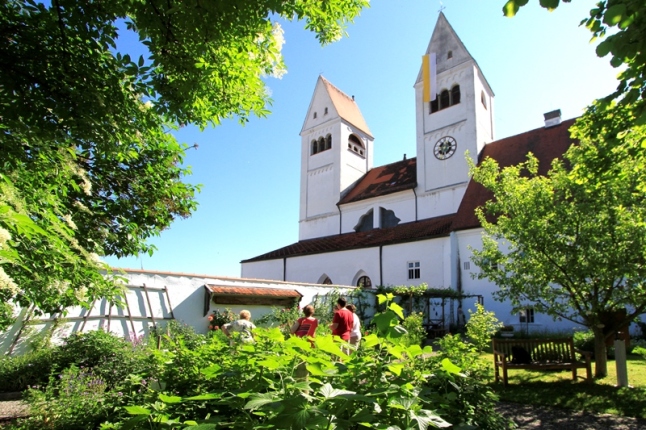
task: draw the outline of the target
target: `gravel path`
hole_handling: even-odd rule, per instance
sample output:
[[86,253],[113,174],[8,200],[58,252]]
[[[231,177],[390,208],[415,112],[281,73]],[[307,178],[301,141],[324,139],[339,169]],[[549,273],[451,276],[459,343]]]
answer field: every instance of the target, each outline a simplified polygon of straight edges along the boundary
[[[534,429],[551,430],[646,430],[646,421],[633,418],[610,415],[599,415],[583,412],[554,408],[503,402],[499,402],[497,410],[506,417],[511,418],[518,426],[518,430],[529,430]],[[8,401],[0,401],[0,425],[17,417],[24,417],[28,411],[26,405],[17,399]]]
[[539,429],[546,430],[646,430],[646,421],[628,417],[624,417],[606,414],[600,415],[584,412],[555,408],[504,402],[500,402],[497,407],[498,411],[508,418],[512,419],[518,426],[519,430]]

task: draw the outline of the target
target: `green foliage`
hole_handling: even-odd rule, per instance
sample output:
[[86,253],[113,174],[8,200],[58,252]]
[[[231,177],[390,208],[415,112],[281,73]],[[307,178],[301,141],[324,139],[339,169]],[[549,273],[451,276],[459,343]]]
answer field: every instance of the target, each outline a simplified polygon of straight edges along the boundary
[[54,349],[48,348],[40,348],[19,356],[4,356],[0,357],[0,392],[17,392],[26,390],[30,386],[45,386],[49,380],[54,354]]
[[644,359],[646,359],[646,347],[638,346],[637,346],[633,348],[632,353],[639,356]]
[[129,341],[116,335],[99,330],[94,330],[84,333],[76,333],[69,336],[61,346],[56,349],[52,358],[52,371],[59,372],[74,366],[93,371],[96,376],[102,379],[108,387],[115,387],[130,374],[139,372],[142,368],[143,364],[141,356],[144,352]]
[[256,324],[271,327],[278,327],[284,335],[288,336],[291,332],[291,325],[299,318],[303,316],[302,312],[298,306],[294,306],[289,308],[272,307],[271,312],[262,316],[262,317],[256,320]]
[[82,430],[90,428],[96,428],[108,417],[111,410],[114,405],[106,395],[107,385],[100,377],[91,370],[71,366],[63,371],[58,377],[52,377],[45,388],[32,388],[27,391],[25,399],[29,404],[29,417],[21,421],[15,428],[25,429]]
[[[122,0],[85,4],[69,0],[42,2],[15,0],[0,4],[0,59],[0,143],[3,153],[0,170],[0,231],[9,233],[13,239],[0,243],[0,282],[13,288],[0,288],[0,303],[17,302],[23,307],[36,306],[35,312],[56,313],[71,305],[88,304],[96,297],[118,298],[120,291],[112,279],[102,276],[101,270],[110,270],[97,260],[104,255],[129,256],[156,249],[147,240],[169,227],[175,219],[189,216],[196,208],[195,194],[200,187],[184,182],[191,169],[183,164],[187,145],[177,141],[169,132],[190,124],[203,128],[237,116],[243,124],[251,115],[266,116],[270,99],[263,80],[269,75],[279,77],[285,72],[281,51],[284,40],[279,20],[302,20],[323,44],[339,39],[347,25],[368,5],[368,0],[290,1],[273,2],[237,1],[184,2],[179,0],[136,2]],[[129,32],[137,34],[140,44],[132,47],[121,42],[121,36]],[[0,311],[0,330],[11,320],[5,304]]]
[[469,308],[469,318],[466,324],[466,333],[471,342],[473,343],[478,351],[482,351],[489,345],[494,334],[504,326],[496,317],[494,312],[488,311],[485,310],[483,305],[477,303],[475,313]]
[[[596,52],[599,57],[604,57],[611,53],[610,65],[617,68],[624,66],[619,75],[619,84],[616,91],[605,98],[602,103],[609,103],[614,100],[619,100],[625,107],[629,107],[635,114],[638,123],[646,124],[646,40],[643,36],[646,32],[646,17],[643,11],[643,2],[639,0],[603,0],[596,3],[590,11],[588,16],[581,21],[580,25],[585,26],[592,34],[592,41],[601,41],[596,47]],[[513,16],[518,12],[519,8],[527,4],[529,0],[508,0],[503,7],[503,13],[507,16]],[[557,8],[560,0],[540,0],[541,6],[551,11]]]
[[424,317],[422,311],[417,313],[412,313],[403,320],[402,325],[407,333],[403,337],[403,343],[408,346],[417,345],[422,345],[422,343],[426,338],[426,331],[423,325]]
[[[643,143],[646,138],[646,127],[634,125],[635,118],[630,110],[617,105],[594,104],[571,128],[572,137],[580,142],[568,148],[563,160],[555,160],[545,176],[538,175],[538,161],[530,154],[526,162],[500,170],[496,162],[488,158],[473,172],[475,180],[493,192],[494,198],[476,212],[486,232],[481,250],[474,250],[473,261],[481,268],[478,278],[487,278],[500,286],[495,295],[499,300],[510,300],[515,309],[522,309],[530,302],[536,311],[563,318],[590,328],[595,332],[595,354],[603,360],[597,360],[596,377],[605,375],[605,335],[627,324],[646,310],[646,268],[643,264],[646,246],[646,209],[642,197],[646,189],[646,154]],[[604,317],[624,308],[630,309],[625,318],[608,325]],[[499,243],[504,241],[507,252],[503,252]]]
[[152,343],[154,344],[159,341],[159,347],[163,348],[168,341],[180,341],[188,348],[195,348],[204,341],[204,337],[196,333],[193,327],[176,320],[170,320],[163,324],[158,323],[155,327],[151,327],[150,331],[148,336],[144,338],[143,336],[137,337],[131,337],[130,341],[135,346],[149,339],[153,342],[156,338],[158,340]]

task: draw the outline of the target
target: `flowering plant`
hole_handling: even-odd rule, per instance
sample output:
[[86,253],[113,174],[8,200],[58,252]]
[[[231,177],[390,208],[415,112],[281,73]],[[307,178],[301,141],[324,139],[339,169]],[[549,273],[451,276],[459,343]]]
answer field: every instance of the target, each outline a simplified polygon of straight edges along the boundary
[[207,318],[209,323],[209,330],[219,330],[223,325],[231,322],[236,319],[236,315],[229,308],[225,308],[223,312],[219,309],[215,309]]

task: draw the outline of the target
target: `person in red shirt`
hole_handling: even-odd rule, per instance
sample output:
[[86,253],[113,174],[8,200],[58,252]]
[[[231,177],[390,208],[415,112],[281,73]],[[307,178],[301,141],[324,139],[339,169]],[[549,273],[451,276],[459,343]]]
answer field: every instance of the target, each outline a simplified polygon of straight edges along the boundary
[[313,317],[314,312],[314,308],[312,305],[308,305],[303,308],[304,317],[300,318],[292,325],[291,329],[291,333],[299,337],[314,337],[316,329],[318,326],[318,320]]
[[330,327],[333,335],[338,336],[345,341],[349,341],[354,319],[353,313],[350,310],[346,309],[347,302],[344,297],[339,297],[337,301],[335,313]]

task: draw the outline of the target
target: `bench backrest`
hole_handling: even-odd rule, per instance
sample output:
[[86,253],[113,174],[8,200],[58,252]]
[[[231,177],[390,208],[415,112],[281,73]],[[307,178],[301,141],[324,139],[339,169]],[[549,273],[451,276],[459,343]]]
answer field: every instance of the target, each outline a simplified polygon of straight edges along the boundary
[[493,338],[493,349],[509,356],[513,355],[514,350],[519,347],[528,352],[531,356],[532,361],[570,362],[576,359],[573,342],[573,338],[547,339],[501,339]]

